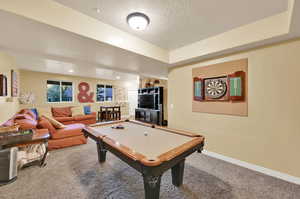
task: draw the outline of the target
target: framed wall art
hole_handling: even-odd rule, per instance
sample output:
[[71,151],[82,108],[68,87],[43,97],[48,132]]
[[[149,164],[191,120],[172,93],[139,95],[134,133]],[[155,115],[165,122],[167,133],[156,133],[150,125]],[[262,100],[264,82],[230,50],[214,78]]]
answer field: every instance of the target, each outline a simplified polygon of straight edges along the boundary
[[19,88],[18,87],[19,82],[18,81],[18,77],[17,73],[13,70],[11,70],[11,97],[18,97]]
[[7,77],[5,75],[1,74],[0,77],[0,96],[7,96]]

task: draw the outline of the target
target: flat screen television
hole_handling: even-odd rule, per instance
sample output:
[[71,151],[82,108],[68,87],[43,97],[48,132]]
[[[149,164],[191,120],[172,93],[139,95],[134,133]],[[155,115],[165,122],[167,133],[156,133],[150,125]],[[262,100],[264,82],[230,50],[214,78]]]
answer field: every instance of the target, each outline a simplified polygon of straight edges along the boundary
[[154,107],[154,95],[150,94],[142,94],[144,95],[139,95],[139,108],[146,108],[153,109]]

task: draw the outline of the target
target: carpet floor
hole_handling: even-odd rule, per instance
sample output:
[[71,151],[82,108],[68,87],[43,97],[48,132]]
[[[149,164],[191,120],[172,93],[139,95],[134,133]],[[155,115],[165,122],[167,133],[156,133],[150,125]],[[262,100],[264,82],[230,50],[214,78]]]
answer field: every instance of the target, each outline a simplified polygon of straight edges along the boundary
[[[45,168],[33,167],[24,169],[19,172],[17,181],[11,184],[0,187],[0,199],[72,199],[76,198],[89,199],[144,199],[144,194],[143,181],[140,173],[136,171],[110,153],[107,154],[107,162],[101,165],[97,161],[97,155],[95,143],[89,139],[88,144],[64,149],[51,152]],[[162,177],[160,199],[300,199],[300,186],[290,183],[268,176],[216,159],[200,154],[196,153],[187,158],[184,177],[184,184],[179,188],[173,186],[171,180],[171,172],[167,171]]]

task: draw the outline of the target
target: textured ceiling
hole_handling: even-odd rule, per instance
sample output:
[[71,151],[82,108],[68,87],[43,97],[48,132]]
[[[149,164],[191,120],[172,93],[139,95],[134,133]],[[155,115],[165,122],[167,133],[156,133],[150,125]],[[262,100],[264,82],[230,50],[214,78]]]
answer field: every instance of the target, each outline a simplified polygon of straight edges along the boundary
[[[53,0],[79,11],[122,30],[128,32],[165,49],[175,49],[186,45],[227,31],[232,29],[279,13],[287,10],[288,0],[274,0],[270,1],[254,0],[209,0],[205,1],[201,0]],[[131,13],[138,11],[146,14],[150,17],[151,21],[150,25],[147,30],[140,32],[135,31],[130,29],[126,22],[126,16]],[[100,7],[100,14],[95,11],[96,7]]]
[[[15,57],[17,63],[17,67],[24,69],[43,72],[48,72],[73,75],[82,76],[86,76],[104,79],[115,79],[117,75],[123,80],[136,80],[137,75],[150,76],[160,78],[166,78],[168,70],[166,64],[113,46],[90,39],[44,24],[19,16],[6,12],[0,10],[0,22],[2,30],[0,40],[0,51],[6,52]],[[68,73],[72,69],[74,73]],[[19,33],[22,29],[22,34]]]

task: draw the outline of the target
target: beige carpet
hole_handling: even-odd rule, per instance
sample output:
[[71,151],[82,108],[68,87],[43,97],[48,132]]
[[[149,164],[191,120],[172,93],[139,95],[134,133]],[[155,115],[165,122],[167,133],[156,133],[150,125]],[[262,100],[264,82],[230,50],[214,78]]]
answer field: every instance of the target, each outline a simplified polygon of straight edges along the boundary
[[[93,199],[144,199],[144,190],[141,174],[136,171],[110,153],[108,153],[107,160],[103,165],[99,165],[97,161],[96,147],[94,142],[90,140],[88,144],[80,146],[59,150],[50,153],[48,160],[48,164],[45,168],[33,167],[25,169],[19,172],[17,181],[12,184],[0,187],[0,199],[72,199],[76,198]],[[184,178],[184,185],[179,188],[173,186],[171,182],[171,172],[169,171],[163,175],[161,187],[160,199],[259,199],[300,199],[300,186],[289,183],[224,162],[201,154],[196,153],[187,159]]]

